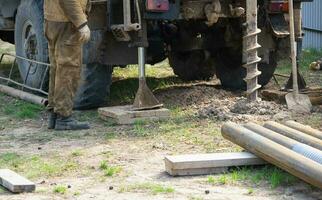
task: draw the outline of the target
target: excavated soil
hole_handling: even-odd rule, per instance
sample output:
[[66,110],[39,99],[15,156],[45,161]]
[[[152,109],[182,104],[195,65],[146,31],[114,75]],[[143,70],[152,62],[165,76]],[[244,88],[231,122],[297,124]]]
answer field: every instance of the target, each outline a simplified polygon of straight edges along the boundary
[[190,110],[197,116],[201,118],[209,118],[221,121],[232,121],[236,122],[255,121],[263,121],[271,119],[277,119],[275,120],[284,119],[290,117],[291,115],[287,109],[286,105],[283,105],[268,101],[260,100],[256,102],[248,102],[246,98],[244,97],[242,92],[235,92],[224,90],[215,84],[213,85],[196,85],[189,87],[186,86],[164,91],[158,93],[157,96],[161,101],[168,105],[180,107],[182,109]]

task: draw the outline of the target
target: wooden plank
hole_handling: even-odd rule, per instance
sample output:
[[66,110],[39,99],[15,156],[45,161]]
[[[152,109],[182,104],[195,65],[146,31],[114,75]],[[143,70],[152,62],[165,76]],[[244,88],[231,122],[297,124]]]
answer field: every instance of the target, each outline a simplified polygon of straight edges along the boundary
[[117,123],[120,124],[132,124],[136,122],[137,121],[144,121],[161,120],[166,119],[170,117],[170,112],[168,109],[164,108],[157,109],[151,110],[135,111],[131,110],[133,106],[114,106],[116,107],[111,107],[99,108],[98,111],[99,115],[103,120],[112,119]]
[[0,184],[7,189],[12,192],[15,193],[32,192],[35,191],[36,185],[35,187],[35,183],[32,182],[16,173],[8,169],[0,169]]
[[221,172],[225,169],[229,167],[238,166],[257,165],[261,165],[266,164],[266,162],[252,154],[247,152],[241,152],[237,153],[223,153],[201,154],[192,154],[173,156],[165,156],[165,163],[166,171],[171,175],[201,175]]

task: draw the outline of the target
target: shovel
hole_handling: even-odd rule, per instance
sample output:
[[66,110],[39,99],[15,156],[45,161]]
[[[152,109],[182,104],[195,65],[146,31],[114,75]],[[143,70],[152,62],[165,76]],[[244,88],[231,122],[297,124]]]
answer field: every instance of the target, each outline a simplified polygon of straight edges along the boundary
[[289,0],[289,7],[290,27],[290,34],[291,52],[292,68],[293,88],[293,92],[286,95],[286,100],[289,111],[290,110],[301,113],[308,113],[311,111],[312,107],[311,101],[307,95],[301,94],[299,93],[297,71],[296,53],[296,49],[294,21],[293,0]]
[[145,70],[145,48],[143,47],[139,47],[138,50],[138,55],[139,75],[139,88],[136,94],[136,95],[132,109],[137,111],[142,110],[146,110],[155,109],[163,107],[163,104],[160,104],[149,88],[146,83]]

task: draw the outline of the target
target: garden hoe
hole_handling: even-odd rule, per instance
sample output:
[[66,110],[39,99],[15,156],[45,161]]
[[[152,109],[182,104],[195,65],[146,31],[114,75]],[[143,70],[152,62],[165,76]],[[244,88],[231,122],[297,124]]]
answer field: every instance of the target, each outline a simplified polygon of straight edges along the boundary
[[145,48],[143,47],[139,47],[138,50],[139,80],[139,88],[136,94],[135,100],[133,106],[132,110],[145,110],[161,108],[164,105],[159,103],[159,102],[154,95],[147,85],[146,81],[145,68]]
[[303,94],[299,93],[297,72],[296,51],[295,34],[294,21],[293,0],[289,0],[289,7],[290,27],[290,32],[291,52],[292,67],[293,83],[293,92],[286,95],[286,101],[289,109],[300,113],[308,113],[311,111],[312,105],[310,100],[308,96]]

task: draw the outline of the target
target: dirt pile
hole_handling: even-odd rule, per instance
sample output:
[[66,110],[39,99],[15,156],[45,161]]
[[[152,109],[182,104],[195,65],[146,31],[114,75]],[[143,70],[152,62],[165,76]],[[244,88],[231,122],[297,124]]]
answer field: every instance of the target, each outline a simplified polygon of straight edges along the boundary
[[258,120],[264,120],[272,118],[284,118],[287,114],[287,108],[283,105],[277,104],[274,102],[261,101],[253,102],[248,102],[246,98],[240,97],[236,97],[230,100],[222,101],[215,101],[210,105],[206,107],[202,108],[198,111],[198,115],[201,117],[213,118],[222,121],[237,121]]
[[273,119],[284,119],[290,116],[285,105],[281,105],[274,102],[263,101],[253,102],[248,102],[241,92],[233,92],[224,90],[217,86],[201,85],[196,85],[198,86],[170,88],[162,91],[157,94],[159,100],[169,106],[178,106],[184,109],[192,110],[198,117],[215,119],[221,121],[234,121],[236,122],[253,120],[258,121]]

